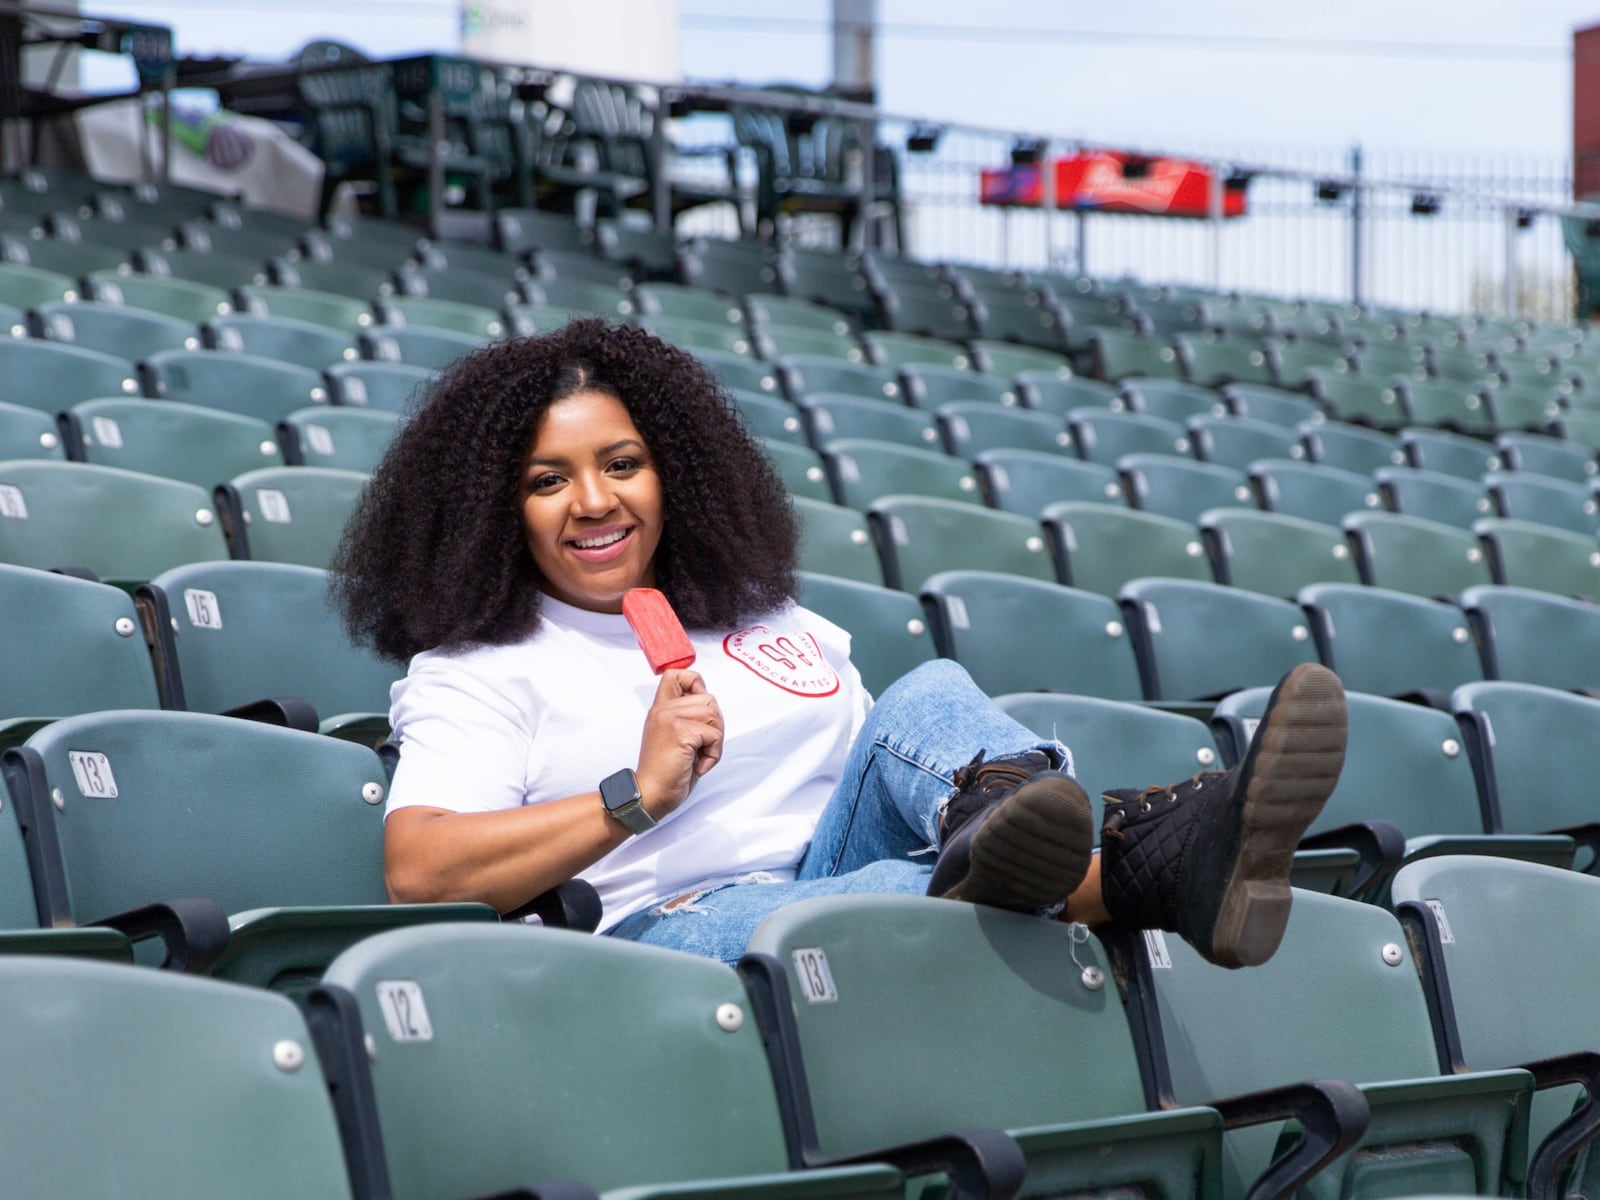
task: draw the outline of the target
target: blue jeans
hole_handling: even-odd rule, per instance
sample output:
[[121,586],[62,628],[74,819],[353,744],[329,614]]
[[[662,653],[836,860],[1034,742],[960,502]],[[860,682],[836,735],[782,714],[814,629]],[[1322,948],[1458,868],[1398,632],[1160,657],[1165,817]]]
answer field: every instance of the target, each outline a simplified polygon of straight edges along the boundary
[[607,934],[734,962],[742,955],[752,932],[769,913],[785,905],[810,897],[855,893],[924,893],[938,848],[940,808],[953,791],[952,775],[981,749],[991,758],[1037,748],[1053,753],[1067,772],[1072,770],[1070,754],[1060,742],[1040,738],[997,708],[955,661],[940,659],[921,665],[886,689],[869,713],[849,752],[840,781],[822,814],[793,881],[741,881],[718,886],[667,913],[658,907],[636,912],[608,930]]

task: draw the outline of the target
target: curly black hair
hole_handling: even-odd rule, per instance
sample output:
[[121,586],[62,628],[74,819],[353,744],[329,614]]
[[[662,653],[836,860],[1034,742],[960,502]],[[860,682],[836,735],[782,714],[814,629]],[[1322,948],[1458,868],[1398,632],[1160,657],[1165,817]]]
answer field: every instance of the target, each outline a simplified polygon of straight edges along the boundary
[[436,380],[377,468],[344,532],[331,568],[331,592],[349,632],[387,658],[404,661],[421,650],[514,642],[534,631],[539,619],[542,579],[526,546],[519,501],[525,459],[539,420],[552,403],[583,389],[605,392],[623,402],[651,452],[663,491],[663,527],[654,562],[656,581],[689,629],[733,628],[743,618],[775,608],[794,593],[798,522],[780,478],[715,377],[695,357],[637,328],[584,318],[554,332],[491,344],[456,361]]

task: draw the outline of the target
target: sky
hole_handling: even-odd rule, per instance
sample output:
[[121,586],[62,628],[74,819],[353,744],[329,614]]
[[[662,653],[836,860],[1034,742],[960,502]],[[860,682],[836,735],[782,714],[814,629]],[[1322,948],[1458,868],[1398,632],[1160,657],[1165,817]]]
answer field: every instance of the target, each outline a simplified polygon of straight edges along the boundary
[[[877,74],[881,104],[892,112],[1153,149],[1251,151],[1363,147],[1412,153],[1563,158],[1571,154],[1571,39],[1574,28],[1600,23],[1600,0],[1342,0],[1337,4],[1265,4],[1258,0],[1153,0],[1114,6],[1075,0],[990,0],[980,7],[951,0],[878,0]],[[174,25],[181,54],[228,53],[281,62],[315,36],[343,39],[377,57],[456,46],[458,18],[454,0],[227,0],[152,0],[148,3],[89,3],[87,12],[135,16]],[[681,75],[691,80],[825,84],[831,73],[830,0],[681,0]]]

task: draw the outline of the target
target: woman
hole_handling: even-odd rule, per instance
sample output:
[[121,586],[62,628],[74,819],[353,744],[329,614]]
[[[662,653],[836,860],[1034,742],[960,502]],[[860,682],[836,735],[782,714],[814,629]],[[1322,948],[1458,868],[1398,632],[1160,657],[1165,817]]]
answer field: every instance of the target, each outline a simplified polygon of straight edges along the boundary
[[[807,896],[854,891],[922,892],[1099,924],[1112,919],[1178,931],[1215,961],[1242,966],[1272,954],[1288,915],[1287,869],[1296,843],[1334,785],[1344,750],[1343,694],[1331,672],[1308,666],[1285,678],[1243,765],[1181,787],[1108,794],[1104,857],[1094,852],[1091,813],[1064,746],[1035,736],[994,707],[952,662],[915,670],[873,702],[850,663],[848,634],[793,602],[797,523],[782,485],[714,380],[694,358],[639,330],[587,319],[552,334],[488,346],[447,369],[384,459],[347,530],[334,569],[336,594],[353,633],[411,668],[393,690],[392,721],[401,752],[385,823],[386,880],[395,901],[480,900],[506,912],[577,874],[593,882],[603,902],[602,932],[736,961],[751,930],[774,908]],[[621,611],[622,596],[637,586],[662,590],[690,632],[697,661],[654,677]]]

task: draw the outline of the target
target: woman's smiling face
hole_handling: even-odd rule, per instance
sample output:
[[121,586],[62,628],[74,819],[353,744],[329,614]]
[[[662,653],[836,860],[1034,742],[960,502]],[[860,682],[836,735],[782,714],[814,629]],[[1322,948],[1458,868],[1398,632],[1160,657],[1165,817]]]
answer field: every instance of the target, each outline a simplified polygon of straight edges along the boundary
[[654,558],[662,530],[662,491],[650,452],[622,401],[603,391],[583,390],[553,402],[539,420],[525,463],[520,503],[527,546],[542,578],[541,589],[555,599],[589,611],[621,612],[621,598],[628,589],[655,584]]

